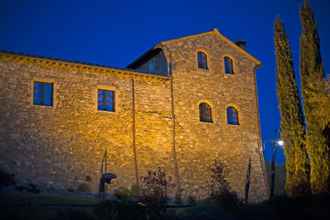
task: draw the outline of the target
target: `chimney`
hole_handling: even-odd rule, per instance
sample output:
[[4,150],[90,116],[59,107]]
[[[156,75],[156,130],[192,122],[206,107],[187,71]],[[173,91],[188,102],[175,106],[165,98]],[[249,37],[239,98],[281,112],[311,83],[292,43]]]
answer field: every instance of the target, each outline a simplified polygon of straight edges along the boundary
[[236,41],[235,44],[244,50],[245,50],[247,46],[247,42],[245,41],[239,40],[241,41]]

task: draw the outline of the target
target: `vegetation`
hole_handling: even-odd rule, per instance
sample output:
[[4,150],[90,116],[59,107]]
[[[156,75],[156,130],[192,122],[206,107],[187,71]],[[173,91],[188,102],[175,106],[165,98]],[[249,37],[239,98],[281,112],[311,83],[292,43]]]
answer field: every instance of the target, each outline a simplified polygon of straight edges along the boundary
[[[277,18],[275,22],[275,47],[277,66],[277,85],[281,118],[281,137],[286,143],[285,151],[286,157],[286,187],[287,195],[278,196],[260,204],[247,204],[250,184],[251,161],[249,164],[245,189],[245,202],[243,202],[231,188],[225,177],[225,165],[217,159],[211,167],[210,190],[210,197],[202,201],[197,201],[192,197],[188,197],[187,206],[176,206],[170,207],[168,203],[168,192],[171,184],[164,170],[160,168],[154,171],[149,171],[146,176],[142,177],[140,187],[134,186],[130,189],[120,188],[114,193],[115,199],[102,201],[93,197],[72,195],[46,194],[31,183],[25,186],[17,186],[13,175],[0,170],[0,190],[12,185],[16,191],[6,192],[0,191],[0,213],[1,219],[25,220],[36,219],[54,220],[59,219],[69,220],[73,219],[98,220],[110,219],[115,220],[121,220],[134,219],[138,220],[167,219],[185,220],[198,219],[251,219],[255,220],[262,219],[330,219],[330,213],[329,207],[330,199],[329,189],[330,185],[330,94],[326,92],[326,87],[322,65],[319,39],[313,14],[306,0],[300,14],[303,29],[300,41],[301,45],[301,69],[304,103],[304,110],[298,91],[293,64],[292,55],[287,37],[281,20]],[[81,192],[90,192],[90,177],[86,177],[86,181],[80,184],[76,191]],[[282,177],[278,182],[285,182]],[[310,188],[314,194],[309,194]]]
[[309,5],[307,0],[305,0],[304,4],[300,12],[302,31],[300,38],[300,64],[304,102],[305,117],[307,126],[307,149],[310,160],[311,172],[311,178],[310,179],[312,191],[315,193],[322,192],[329,192],[330,181],[329,138],[326,134],[330,123],[329,117],[330,117],[329,109],[330,103],[329,93],[326,93],[324,75],[320,50],[320,41],[313,13]]
[[155,171],[149,171],[147,175],[143,177],[142,178],[140,192],[141,190],[141,201],[147,204],[157,204],[166,203],[167,201],[167,185],[168,187],[165,171],[161,168],[160,167]]
[[277,18],[275,22],[275,50],[277,66],[277,91],[279,100],[281,123],[280,122],[281,130],[281,138],[285,141],[286,170],[287,176],[285,189],[287,193],[292,196],[303,194],[309,191],[309,167],[306,149],[304,142],[304,120],[297,87],[296,82],[293,64],[292,55],[287,36],[280,18]]
[[[275,21],[275,46],[277,66],[277,89],[280,106],[281,120],[281,137],[286,143],[285,149],[286,159],[286,192],[291,196],[307,194],[310,190],[315,193],[329,192],[330,184],[330,94],[327,90],[327,84],[322,64],[320,49],[320,42],[313,13],[309,5],[307,0],[305,0],[304,4],[300,12],[302,31],[300,39],[300,67],[302,83],[302,97],[299,95],[293,67],[292,55],[284,28],[279,18]],[[301,104],[303,102],[303,111]]]
[[221,207],[225,208],[224,209],[233,211],[240,207],[243,204],[241,200],[240,200],[235,192],[231,190],[231,188],[229,184],[225,178],[224,171],[224,167],[223,163],[219,160],[215,160],[215,161],[211,168],[211,182],[210,187],[211,191],[210,196],[211,201],[213,201]]
[[10,174],[4,170],[2,169],[0,169],[0,190],[2,187],[6,187],[11,185],[15,185],[16,183],[14,175]]
[[[137,202],[129,201],[105,201],[101,202],[94,200],[81,200],[81,198],[65,197],[60,196],[57,198],[48,196],[48,198],[39,194],[24,193],[24,197],[25,205],[13,205],[13,201],[16,202],[22,201],[22,198],[17,198],[17,194],[10,196],[8,194],[5,198],[0,195],[0,215],[2,220],[36,220],[40,219],[47,220],[103,220],[107,219],[116,220],[156,220],[160,219],[177,220],[214,220],[218,219],[231,220],[250,220],[268,219],[266,220],[285,219],[329,219],[330,213],[328,206],[330,202],[330,194],[325,194],[310,195],[293,198],[289,198],[284,196],[276,197],[272,200],[259,204],[243,204],[235,208],[235,210],[226,208],[212,199],[208,199],[204,201],[197,201],[195,205],[187,207],[169,209],[159,216],[153,215],[147,207]],[[57,206],[44,206],[49,201],[56,202]],[[69,204],[81,204],[78,206],[74,207]],[[29,199],[30,196],[35,199]],[[43,199],[36,199],[38,197]]]

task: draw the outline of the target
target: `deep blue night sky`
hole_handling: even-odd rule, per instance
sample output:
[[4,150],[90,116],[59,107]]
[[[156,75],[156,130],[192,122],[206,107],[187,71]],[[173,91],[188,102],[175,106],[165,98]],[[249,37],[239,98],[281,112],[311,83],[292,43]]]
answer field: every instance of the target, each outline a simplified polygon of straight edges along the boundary
[[[268,143],[278,137],[277,130],[279,126],[279,115],[277,107],[275,83],[275,62],[273,44],[273,21],[278,14],[285,24],[293,51],[295,65],[298,72],[300,20],[298,10],[304,0],[204,0],[200,1],[192,0],[187,1],[173,0],[161,1],[129,0],[55,0],[31,0],[27,1],[17,0],[0,0],[0,50],[79,61],[118,67],[124,67],[135,58],[158,42],[164,40],[206,31],[216,27],[226,36],[233,40],[246,40],[248,44],[248,51],[262,61],[263,67],[257,71],[258,88],[263,140]],[[325,69],[329,74],[330,68],[330,18],[330,0],[310,0],[317,20]],[[268,150],[265,158],[270,158]]]

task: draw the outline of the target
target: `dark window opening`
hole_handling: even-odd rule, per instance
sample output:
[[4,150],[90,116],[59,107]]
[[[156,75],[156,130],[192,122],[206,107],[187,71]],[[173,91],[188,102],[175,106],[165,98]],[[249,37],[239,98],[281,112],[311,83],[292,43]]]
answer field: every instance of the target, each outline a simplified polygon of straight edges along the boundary
[[239,125],[238,112],[234,107],[228,107],[227,110],[227,123],[231,125]]
[[44,82],[40,82],[36,81],[35,83],[34,81],[33,94],[33,104],[36,105],[49,106],[53,106],[53,83]]
[[212,111],[210,106],[206,103],[201,103],[199,106],[200,121],[203,122],[213,122],[212,119]]
[[208,69],[207,56],[204,52],[198,52],[197,56],[198,62],[198,68],[202,69],[206,69],[206,70]]
[[115,110],[115,92],[110,90],[106,90],[100,89],[98,91],[98,110],[103,111],[109,111],[114,112]]
[[225,73],[228,74],[234,74],[233,65],[233,60],[231,58],[227,57],[224,58]]

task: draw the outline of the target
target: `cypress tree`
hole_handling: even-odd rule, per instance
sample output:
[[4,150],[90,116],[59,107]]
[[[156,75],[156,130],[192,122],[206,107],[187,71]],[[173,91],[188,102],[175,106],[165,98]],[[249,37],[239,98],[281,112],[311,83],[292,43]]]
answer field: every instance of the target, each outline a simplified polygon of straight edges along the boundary
[[286,169],[286,190],[289,195],[293,196],[305,193],[309,190],[309,170],[307,154],[304,142],[304,138],[305,134],[304,129],[304,121],[300,99],[295,78],[292,55],[287,36],[280,18],[277,18],[275,22],[275,35],[274,39],[277,68],[277,93],[279,101],[281,122],[281,137],[285,143]]
[[302,89],[304,100],[304,108],[307,132],[307,150],[310,161],[311,171],[310,176],[311,188],[314,193],[329,191],[330,181],[329,141],[324,133],[325,129],[329,124],[329,116],[326,110],[329,106],[328,97],[325,91],[325,83],[320,50],[320,41],[313,13],[309,5],[307,0],[305,0],[304,4],[300,11],[300,15],[302,28],[302,32],[300,38],[300,63],[302,83]]

